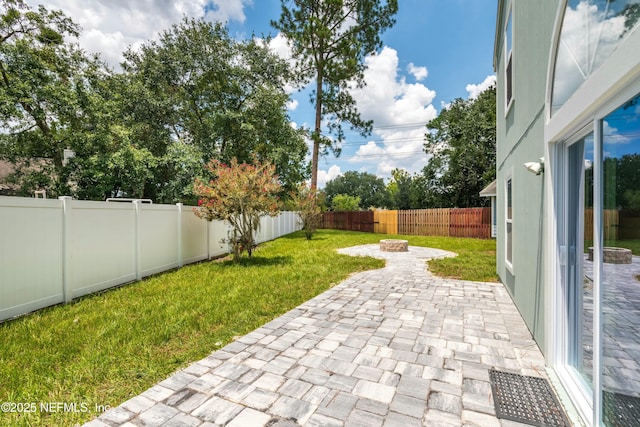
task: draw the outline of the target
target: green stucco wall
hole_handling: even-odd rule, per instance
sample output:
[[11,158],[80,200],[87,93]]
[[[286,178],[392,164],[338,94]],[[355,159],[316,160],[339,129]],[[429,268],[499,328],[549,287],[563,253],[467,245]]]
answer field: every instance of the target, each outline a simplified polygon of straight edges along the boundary
[[[522,316],[542,351],[544,352],[544,308],[543,198],[543,175],[537,176],[527,171],[522,164],[526,162],[537,161],[544,156],[544,133],[547,74],[554,25],[560,0],[537,0],[533,1],[504,1],[499,2],[496,61],[497,85],[497,244],[497,268],[499,276],[510,293]],[[513,33],[513,99],[511,107],[505,116],[505,69],[503,43],[503,29],[510,6],[512,11]],[[512,180],[513,235],[513,272],[508,269],[505,262],[505,214],[505,181],[510,176]]]

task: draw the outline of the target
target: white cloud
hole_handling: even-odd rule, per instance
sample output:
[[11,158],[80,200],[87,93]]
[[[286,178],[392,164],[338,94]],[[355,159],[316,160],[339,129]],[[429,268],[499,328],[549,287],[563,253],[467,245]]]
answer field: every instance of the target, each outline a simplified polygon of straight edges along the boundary
[[215,10],[211,10],[206,13],[206,19],[213,21],[227,22],[230,20],[234,20],[243,23],[246,18],[244,14],[244,9],[245,5],[251,4],[253,0],[214,0],[211,2],[215,5]]
[[356,100],[359,110],[366,119],[373,119],[377,126],[405,125],[410,123],[425,122],[436,116],[436,112],[431,103],[437,94],[420,83],[408,84],[403,77],[398,76],[398,60],[397,51],[386,46],[378,55],[368,56],[365,61],[368,67],[364,75],[366,84],[364,88],[353,89],[352,94]]
[[355,155],[362,156],[376,156],[384,154],[384,148],[379,146],[373,141],[369,141],[368,143],[359,147]]
[[291,99],[291,100],[287,102],[287,110],[291,111],[295,111],[297,108],[299,104],[299,101],[295,99]]
[[417,81],[420,81],[424,79],[428,76],[428,71],[426,67],[422,66],[418,67],[416,66],[412,63],[410,63],[407,68],[407,71],[414,76]]
[[[367,84],[364,88],[352,89],[352,94],[363,118],[374,120],[374,135],[378,141],[370,141],[360,146],[350,161],[355,164],[368,165],[370,169],[374,169],[373,173],[383,177],[388,177],[394,168],[402,168],[412,173],[420,170],[427,163],[427,155],[423,151],[425,124],[437,116],[436,109],[431,105],[436,93],[420,83],[408,84],[404,77],[398,74],[398,58],[397,51],[385,46],[380,53],[366,58],[367,69],[364,76]],[[417,78],[428,71],[423,67],[416,67],[411,64],[409,70]]]
[[607,120],[603,120],[603,129],[604,143],[608,145],[614,145],[629,144],[635,141],[632,137],[623,132],[620,132],[618,128],[611,126]]
[[488,88],[496,83],[496,75],[490,75],[485,78],[485,80],[479,84],[468,84],[465,89],[469,94],[469,99],[475,99],[484,91]]
[[[244,7],[252,3],[252,0],[184,0],[178,1],[160,0],[47,0],[46,7],[51,10],[61,10],[83,29],[78,41],[80,46],[90,53],[100,53],[105,61],[114,68],[119,69],[119,64],[124,60],[122,53],[130,46],[136,47],[149,40],[155,39],[160,32],[169,29],[171,25],[179,23],[185,16],[208,19],[214,21],[223,21],[236,20],[242,23],[245,18]],[[37,8],[41,0],[25,0],[33,8]]]
[[332,180],[341,175],[342,175],[341,168],[336,165],[332,165],[327,171],[318,169],[318,188],[324,188],[327,182]]
[[292,49],[286,36],[281,33],[279,33],[269,41],[269,46],[271,50],[282,58],[288,61],[292,61],[293,56],[292,53]]

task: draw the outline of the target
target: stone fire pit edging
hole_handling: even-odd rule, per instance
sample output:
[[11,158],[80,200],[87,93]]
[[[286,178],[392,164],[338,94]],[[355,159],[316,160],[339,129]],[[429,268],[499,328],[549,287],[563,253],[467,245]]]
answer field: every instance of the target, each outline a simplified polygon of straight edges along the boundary
[[384,239],[380,241],[380,250],[384,252],[408,252],[408,240],[390,239]]
[[[614,247],[603,247],[603,262],[613,264],[632,264],[632,251],[628,249],[624,248]],[[593,247],[588,247],[588,260],[593,262]]]

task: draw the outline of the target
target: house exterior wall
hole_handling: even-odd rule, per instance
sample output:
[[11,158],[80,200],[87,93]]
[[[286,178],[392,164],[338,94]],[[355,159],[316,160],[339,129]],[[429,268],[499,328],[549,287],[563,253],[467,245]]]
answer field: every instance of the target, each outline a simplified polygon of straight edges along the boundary
[[[496,34],[495,66],[497,75],[497,226],[497,271],[542,351],[545,352],[544,320],[545,316],[543,230],[543,177],[532,174],[523,167],[524,162],[537,162],[544,154],[545,97],[548,65],[555,19],[560,0],[544,0],[520,2],[506,0],[499,2],[498,24]],[[504,28],[510,9],[512,14],[513,37],[512,60],[512,79],[513,99],[507,112],[506,106]],[[506,263],[506,181],[511,178],[512,185],[512,269]]]
[[[629,247],[634,239],[606,231],[622,226],[612,226],[611,214],[636,211],[631,196],[640,190],[640,173],[635,165],[623,168],[621,163],[635,161],[640,152],[640,16],[640,0],[613,2],[606,0],[551,0],[533,1],[499,0],[494,61],[497,78],[497,209],[498,216],[497,261],[498,273],[545,356],[549,376],[557,390],[562,390],[577,425],[632,425],[631,418],[621,421],[618,407],[611,399],[625,398],[640,399],[638,355],[628,356],[619,348],[638,348],[637,322],[619,322],[638,311],[640,300],[633,290],[637,287],[637,256],[632,259],[633,268],[626,273],[619,266],[607,264],[603,256],[606,246]],[[544,156],[544,173],[535,175],[522,166],[527,162],[537,162]],[[509,68],[512,72],[512,104],[505,107]],[[593,258],[585,256],[586,247],[593,247]],[[514,29],[509,37],[504,35],[505,26]],[[511,56],[505,54],[509,39],[512,47]]]

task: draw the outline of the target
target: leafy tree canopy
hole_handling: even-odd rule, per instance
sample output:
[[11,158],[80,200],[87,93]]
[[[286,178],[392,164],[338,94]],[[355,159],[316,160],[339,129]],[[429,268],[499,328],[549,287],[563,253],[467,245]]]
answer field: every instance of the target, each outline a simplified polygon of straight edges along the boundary
[[331,204],[331,209],[336,212],[351,211],[356,211],[360,210],[361,199],[357,196],[352,196],[345,194],[338,194],[333,197]]
[[387,190],[389,195],[389,208],[401,210],[414,209],[420,209],[428,207],[424,200],[424,180],[421,174],[410,175],[406,170],[400,169],[394,169],[392,172],[392,177],[387,186]]
[[[301,131],[292,128],[285,108],[289,98],[283,87],[290,73],[285,62],[270,52],[264,43],[259,43],[255,40],[237,41],[231,39],[223,25],[185,18],[181,23],[162,33],[158,41],[149,42],[137,51],[127,51],[123,65],[128,74],[129,95],[125,104],[126,118],[136,138],[156,156],[167,159],[161,165],[159,180],[145,190],[163,199],[180,198],[181,188],[172,188],[175,167],[180,165],[171,157],[170,146],[178,145],[177,151],[181,156],[192,154],[203,164],[214,158],[226,162],[235,157],[239,162],[250,161],[254,155],[260,160],[274,163],[286,192],[293,190],[305,177],[304,157],[307,149]],[[184,176],[181,182],[188,187],[194,176]],[[194,147],[184,151],[183,146]]]
[[373,207],[381,208],[389,205],[388,193],[383,179],[369,173],[365,172],[347,171],[342,175],[328,182],[325,187],[324,191],[328,205],[333,207],[333,199],[339,194],[347,195],[360,198],[359,207],[366,209]]
[[430,207],[469,207],[480,206],[488,201],[481,199],[478,193],[495,178],[496,162],[496,96],[495,85],[483,91],[476,99],[465,100],[456,99],[434,119],[427,123],[425,150],[431,157],[428,164],[423,170],[423,176],[425,188],[425,203]]
[[3,0],[0,4],[0,127],[3,131],[0,137],[0,156],[14,163],[17,169],[15,179],[24,191],[31,192],[36,189],[45,188],[53,195],[71,192],[67,182],[69,171],[63,163],[64,148],[72,148],[88,138],[92,143],[97,132],[89,132],[95,125],[94,103],[91,86],[99,74],[100,63],[87,57],[76,45],[68,43],[66,39],[78,36],[79,29],[71,20],[58,11],[49,11],[41,5],[36,12],[19,0]]
[[[604,195],[604,209],[640,210],[640,173],[640,154],[633,154],[626,154],[620,157],[606,157],[603,162],[604,184],[605,188]],[[586,170],[586,179],[593,185],[593,168]],[[588,200],[586,200],[587,206],[593,206],[592,194],[587,194]]]
[[[289,97],[283,88],[290,75],[287,64],[268,50],[265,43],[256,40],[238,41],[231,39],[223,26],[186,18],[180,23],[161,33],[159,40],[144,44],[140,50],[126,52],[122,73],[114,73],[95,57],[89,57],[69,40],[78,35],[80,29],[59,11],[49,11],[43,6],[34,11],[19,0],[0,0],[0,158],[11,161],[17,170],[12,179],[20,186],[19,194],[30,195],[37,189],[46,189],[49,196],[70,195],[78,198],[102,200],[113,196],[145,197],[161,203],[196,202],[192,183],[211,159],[249,161],[253,158],[273,163],[283,185],[283,195],[292,190],[309,175],[304,159],[307,149],[302,132],[291,127],[286,107]],[[65,149],[75,153],[74,157],[63,160]]]

